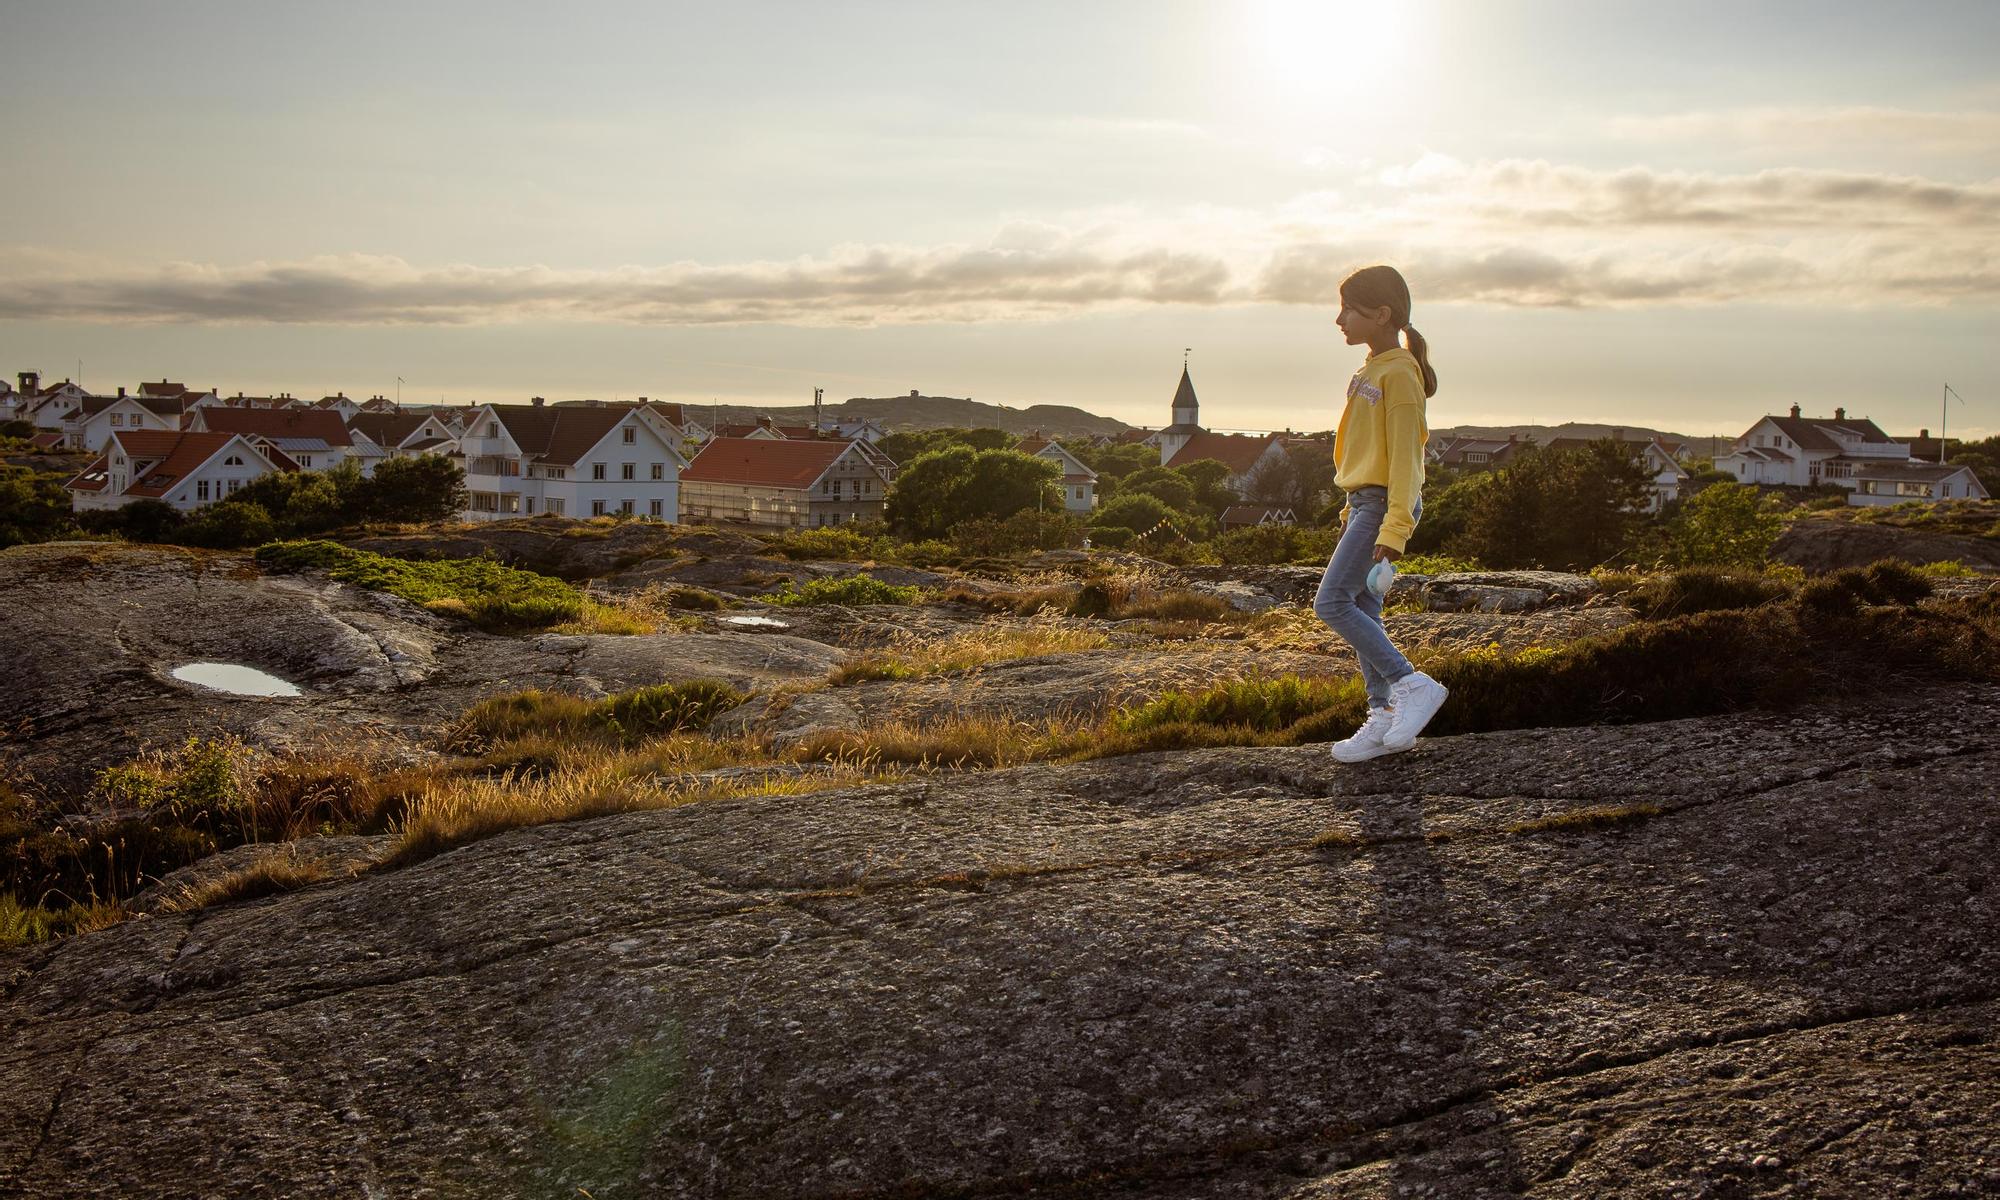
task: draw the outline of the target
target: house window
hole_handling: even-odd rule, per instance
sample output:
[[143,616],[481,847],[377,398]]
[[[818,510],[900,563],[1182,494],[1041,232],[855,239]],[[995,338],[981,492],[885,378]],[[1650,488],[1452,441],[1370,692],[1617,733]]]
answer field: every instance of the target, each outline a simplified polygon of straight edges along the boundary
[[565,500],[561,498],[551,498],[548,502],[548,507],[549,511],[558,516],[564,515],[565,511]]
[[1489,457],[1488,453],[1484,452],[1467,452],[1464,459],[1469,463],[1483,463],[1488,461]]
[[625,463],[621,465],[621,479],[628,481],[636,479],[635,471],[636,464],[630,463]]
[[506,493],[501,495],[502,511],[509,513],[519,513],[521,498],[517,493]]
[[525,498],[525,512],[530,515],[534,514],[536,510],[536,497],[529,496]]
[[651,480],[660,481],[664,479],[664,463],[653,463],[651,466]]
[[313,466],[313,458],[309,455],[301,455],[298,460],[302,468],[309,469]]
[[605,515],[606,507],[606,502],[602,500],[592,500],[592,516],[599,516]]
[[663,516],[663,501],[659,499],[654,499],[650,501],[650,515],[655,518],[659,518]]
[[231,479],[227,481],[227,493],[234,494],[239,488],[242,481],[235,479]]
[[113,413],[110,417],[110,424],[113,426],[123,426],[123,414]]
[[561,467],[545,467],[543,470],[544,476],[549,479],[558,480],[566,479],[566,469]]
[[1931,493],[1930,485],[1921,482],[1899,481],[1896,495],[1915,497],[1929,497]]
[[622,429],[622,442],[625,444],[631,444],[635,443],[635,436],[636,430],[632,427],[628,426]]
[[630,515],[634,513],[635,509],[635,502],[628,498],[620,501],[620,512],[626,515]]
[[488,424],[484,436],[490,438],[498,437],[498,423],[495,421]]
[[210,498],[209,494],[210,486],[209,481],[204,479],[197,481],[197,497],[198,501],[205,502]]
[[604,480],[606,476],[604,463],[594,463],[592,466],[592,480]]
[[230,455],[224,459],[224,465],[229,466],[243,466],[244,462],[240,455]]

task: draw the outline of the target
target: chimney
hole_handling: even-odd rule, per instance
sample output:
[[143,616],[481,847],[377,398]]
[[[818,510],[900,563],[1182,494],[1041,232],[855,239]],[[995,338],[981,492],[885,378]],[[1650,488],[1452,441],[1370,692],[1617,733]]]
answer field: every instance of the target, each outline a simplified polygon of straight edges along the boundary
[[764,429],[771,429],[773,425],[772,419],[767,415],[763,416],[759,416],[756,421],[757,426]]
[[920,394],[918,389],[911,389],[909,394],[911,398],[919,398]]
[[32,395],[39,391],[39,372],[25,371],[18,373],[19,389],[23,395]]
[[1801,417],[1801,409],[1799,405],[1795,403],[1790,406],[1789,413],[1791,417],[1795,419]]
[[1928,427],[1920,429],[1919,439],[1927,440],[1929,437]]
[[545,398],[540,396],[535,396],[531,398],[531,406],[538,408],[545,406]]
[[1511,446],[1518,443],[1518,433],[1514,432],[1510,432],[1508,436],[1508,441]]
[[127,391],[125,387],[121,385],[117,389],[117,394],[118,398],[122,399],[126,397]]
[[1844,407],[1836,407],[1833,412],[1834,420],[1839,421],[1845,419],[1845,412]]

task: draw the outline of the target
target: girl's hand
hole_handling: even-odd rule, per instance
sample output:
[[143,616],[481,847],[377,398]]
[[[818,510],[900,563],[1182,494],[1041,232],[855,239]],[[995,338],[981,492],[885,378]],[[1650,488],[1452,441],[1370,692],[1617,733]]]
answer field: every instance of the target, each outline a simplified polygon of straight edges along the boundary
[[1378,544],[1374,549],[1374,560],[1378,562],[1385,561],[1394,562],[1403,556],[1403,552],[1384,545]]

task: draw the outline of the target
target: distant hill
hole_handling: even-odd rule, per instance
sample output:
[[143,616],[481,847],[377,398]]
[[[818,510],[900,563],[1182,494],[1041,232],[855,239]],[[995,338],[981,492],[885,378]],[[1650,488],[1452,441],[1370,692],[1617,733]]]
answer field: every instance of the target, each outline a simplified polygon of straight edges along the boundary
[[[1054,436],[1080,436],[1099,433],[1114,434],[1129,428],[1126,423],[1067,405],[1036,405],[1019,409],[959,397],[912,395],[876,398],[853,398],[824,405],[821,412],[828,418],[856,417],[874,419],[887,430],[953,427],[997,427],[1022,436],[1038,430]],[[746,424],[765,414],[780,424],[810,421],[813,406],[757,407],[734,405],[688,406],[706,420],[712,407],[719,407],[721,421]]]
[[1610,437],[1615,431],[1626,440],[1655,436],[1687,443],[1697,457],[1709,457],[1727,450],[1734,440],[1731,436],[1690,435],[1632,425],[1617,426],[1595,423],[1567,422],[1556,426],[1532,425],[1485,426],[1481,425],[1461,425],[1434,429],[1431,433],[1453,436],[1505,439],[1510,435],[1540,443],[1559,437],[1596,438]]

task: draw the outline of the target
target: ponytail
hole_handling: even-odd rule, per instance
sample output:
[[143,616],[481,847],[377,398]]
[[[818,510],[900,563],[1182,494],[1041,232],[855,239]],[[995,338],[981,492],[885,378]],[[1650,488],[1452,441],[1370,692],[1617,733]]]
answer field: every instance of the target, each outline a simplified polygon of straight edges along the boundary
[[1427,341],[1410,322],[1412,300],[1408,285],[1400,273],[1385,264],[1360,268],[1342,282],[1339,290],[1343,305],[1351,304],[1365,308],[1388,308],[1392,323],[1403,332],[1409,348],[1419,365],[1427,398],[1435,395],[1438,388],[1437,376],[1429,361]]
[[1427,341],[1414,326],[1406,324],[1403,330],[1406,342],[1421,370],[1426,398],[1434,397],[1438,389],[1438,378],[1429,361]]

